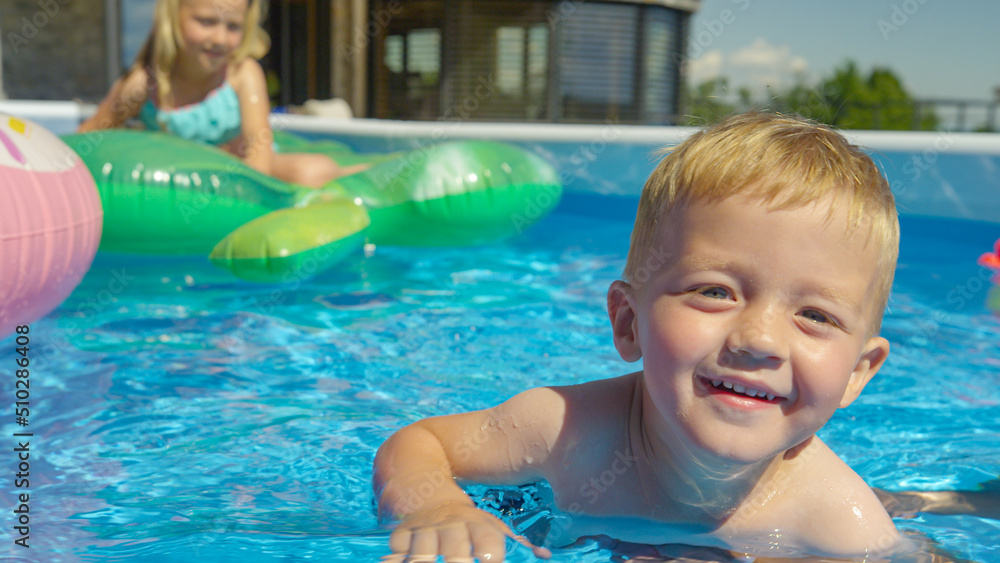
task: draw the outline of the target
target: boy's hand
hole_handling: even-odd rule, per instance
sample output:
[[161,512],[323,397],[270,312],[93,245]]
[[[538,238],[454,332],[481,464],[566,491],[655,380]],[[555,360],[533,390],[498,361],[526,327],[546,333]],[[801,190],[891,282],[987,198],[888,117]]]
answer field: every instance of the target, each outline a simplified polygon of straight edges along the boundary
[[433,563],[439,554],[449,563],[470,563],[473,557],[484,563],[503,562],[505,554],[505,538],[510,537],[531,550],[535,556],[546,560],[552,555],[548,549],[531,544],[524,537],[518,536],[501,520],[468,504],[451,502],[440,506],[409,515],[392,532],[389,543],[392,554],[383,558],[384,563],[421,562]]

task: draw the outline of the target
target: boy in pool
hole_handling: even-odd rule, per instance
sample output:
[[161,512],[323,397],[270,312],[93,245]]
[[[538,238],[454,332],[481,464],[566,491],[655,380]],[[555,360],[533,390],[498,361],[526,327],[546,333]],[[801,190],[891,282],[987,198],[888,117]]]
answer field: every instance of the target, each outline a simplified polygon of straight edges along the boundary
[[669,152],[647,181],[641,196],[623,279],[612,283],[607,298],[614,344],[623,360],[644,360],[640,372],[578,385],[530,389],[488,410],[425,419],[402,429],[385,442],[376,456],[374,480],[381,516],[402,519],[389,539],[394,560],[429,561],[503,560],[506,535],[546,558],[550,552],[516,536],[502,521],[478,509],[453,479],[508,485],[548,480],[564,517],[547,543],[557,545],[582,536],[606,535],[628,543],[698,545],[757,555],[875,556],[898,550],[902,539],[879,500],[866,483],[814,435],[836,411],[851,404],[887,359],[890,344],[878,334],[893,277],[898,249],[898,221],[890,187],[870,158],[831,129],[801,119],[762,113],[734,116],[688,139]]

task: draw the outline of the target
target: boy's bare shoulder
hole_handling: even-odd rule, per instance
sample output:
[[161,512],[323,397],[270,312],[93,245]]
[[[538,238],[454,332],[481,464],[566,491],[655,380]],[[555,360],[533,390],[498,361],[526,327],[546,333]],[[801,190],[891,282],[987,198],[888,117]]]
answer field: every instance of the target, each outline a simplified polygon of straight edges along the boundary
[[515,415],[519,418],[549,418],[554,420],[581,423],[579,419],[592,420],[599,414],[607,416],[625,415],[634,391],[636,379],[636,373],[615,378],[593,381],[575,385],[539,387],[522,392],[495,408],[498,414]]
[[[775,525],[770,527],[791,536],[792,542],[817,555],[850,556],[891,551],[900,541],[899,533],[877,497],[867,483],[818,438],[813,438],[810,444],[789,461],[769,486],[775,502],[767,502],[762,508],[767,514],[763,520]],[[755,512],[753,505],[748,507],[751,512]]]
[[540,469],[557,494],[565,488],[579,488],[578,482],[581,475],[592,475],[594,466],[604,464],[608,455],[621,444],[628,425],[629,410],[633,401],[637,376],[634,374],[575,385],[536,388],[523,392],[496,408],[495,416],[504,419],[524,421],[519,430],[522,440],[544,445],[545,460]]
[[607,439],[600,436],[608,422],[621,416],[616,413],[619,396],[626,396],[627,382],[612,379],[568,386],[538,387],[521,392],[500,404],[484,410],[427,418],[413,424],[429,431],[446,451],[455,474],[462,478],[483,480],[498,484],[520,484],[546,478],[554,487],[559,480],[583,465],[580,460],[593,455],[595,440]]
[[534,388],[520,394],[498,407],[499,411],[508,414],[518,414],[526,418],[546,418],[558,423],[560,433],[567,437],[574,435],[585,437],[599,433],[617,420],[625,420],[635,389],[636,373],[624,376],[572,385]]

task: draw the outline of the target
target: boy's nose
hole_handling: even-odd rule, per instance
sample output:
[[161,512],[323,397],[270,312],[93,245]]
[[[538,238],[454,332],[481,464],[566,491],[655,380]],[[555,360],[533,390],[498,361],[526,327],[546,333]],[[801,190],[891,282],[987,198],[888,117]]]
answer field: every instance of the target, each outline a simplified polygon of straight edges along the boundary
[[781,362],[787,358],[786,342],[781,333],[780,313],[773,307],[761,307],[748,307],[739,317],[737,324],[729,334],[726,344],[727,349],[734,361]]

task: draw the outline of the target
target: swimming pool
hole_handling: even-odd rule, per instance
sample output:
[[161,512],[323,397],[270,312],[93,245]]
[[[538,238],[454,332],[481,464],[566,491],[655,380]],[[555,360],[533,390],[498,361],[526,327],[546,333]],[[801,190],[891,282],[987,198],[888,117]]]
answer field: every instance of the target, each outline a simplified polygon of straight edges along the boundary
[[[11,526],[3,526],[3,555],[10,561],[374,561],[386,553],[387,530],[379,527],[372,507],[371,464],[376,448],[395,429],[421,417],[489,406],[531,385],[573,383],[620,374],[638,367],[620,361],[612,345],[603,303],[608,284],[622,272],[636,195],[571,190],[557,212],[518,237],[482,249],[378,248],[331,272],[283,286],[242,283],[198,258],[140,258],[101,254],[80,286],[60,308],[31,327],[30,550],[14,547]],[[872,485],[890,489],[968,489],[1000,476],[1000,319],[985,309],[989,273],[974,262],[1000,235],[1000,224],[983,221],[905,216],[900,263],[884,334],[894,344],[889,363],[856,403],[833,419],[820,435]],[[953,554],[979,561],[999,561],[999,522],[970,516],[926,516],[897,522],[902,529],[927,534]],[[544,511],[544,491],[474,487],[469,489],[487,504],[502,505],[514,522],[530,522]],[[610,562],[611,552],[592,543],[555,552],[555,562]],[[13,366],[15,339],[0,341],[0,365]],[[14,511],[12,480],[3,481],[5,525]],[[8,414],[3,424],[4,436],[22,431]],[[14,474],[13,437],[3,467]],[[531,561],[530,553],[517,549],[509,560]],[[14,402],[7,384],[3,404]]]

